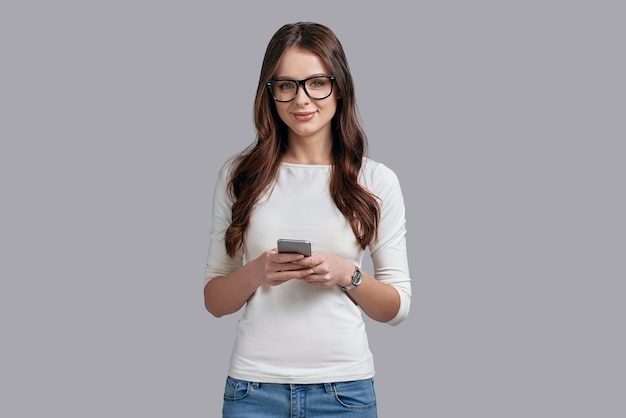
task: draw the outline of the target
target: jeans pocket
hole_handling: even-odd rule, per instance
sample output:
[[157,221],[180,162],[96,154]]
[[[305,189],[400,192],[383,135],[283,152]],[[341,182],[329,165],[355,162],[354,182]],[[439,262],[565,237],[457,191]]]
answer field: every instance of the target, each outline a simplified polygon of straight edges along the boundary
[[227,376],[224,392],[224,401],[236,401],[245,398],[250,392],[250,382],[233,378],[229,376]]
[[353,409],[363,409],[370,408],[376,405],[376,400],[373,379],[334,383],[335,396],[338,402],[345,407]]

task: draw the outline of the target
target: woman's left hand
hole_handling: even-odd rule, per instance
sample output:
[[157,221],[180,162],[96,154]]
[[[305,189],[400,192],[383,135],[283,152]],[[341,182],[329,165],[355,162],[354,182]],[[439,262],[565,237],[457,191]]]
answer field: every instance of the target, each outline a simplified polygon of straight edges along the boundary
[[350,284],[356,267],[351,263],[333,254],[327,253],[315,253],[310,256],[294,262],[294,264],[298,264],[312,269],[313,273],[303,277],[300,279],[312,285],[325,288],[337,285],[346,286]]

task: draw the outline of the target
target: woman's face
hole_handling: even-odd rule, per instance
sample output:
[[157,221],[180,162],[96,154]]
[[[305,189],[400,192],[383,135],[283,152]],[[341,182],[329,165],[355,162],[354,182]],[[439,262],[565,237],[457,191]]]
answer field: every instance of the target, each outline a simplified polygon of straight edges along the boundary
[[[275,102],[278,115],[288,128],[290,140],[311,139],[332,142],[331,121],[337,109],[337,100],[334,89],[329,97],[319,100],[311,99],[305,92],[302,85],[298,85],[297,96],[290,102]],[[311,52],[293,47],[285,51],[278,64],[273,79],[278,80],[286,79],[293,80],[303,80],[314,76],[325,75],[331,75],[328,69],[319,56]]]

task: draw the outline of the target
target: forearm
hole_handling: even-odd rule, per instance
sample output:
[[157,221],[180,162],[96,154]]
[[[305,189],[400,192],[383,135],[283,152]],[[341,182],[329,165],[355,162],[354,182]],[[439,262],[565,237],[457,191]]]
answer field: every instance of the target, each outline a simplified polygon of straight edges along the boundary
[[233,313],[239,310],[254,293],[260,284],[252,279],[253,275],[249,273],[250,267],[248,263],[227,276],[221,276],[213,278],[205,286],[204,291],[205,307],[211,314],[217,317]]
[[399,311],[400,307],[400,297],[397,290],[393,286],[379,281],[367,273],[362,272],[362,281],[360,285],[346,292],[361,308],[369,317],[376,321],[385,323],[395,318]]

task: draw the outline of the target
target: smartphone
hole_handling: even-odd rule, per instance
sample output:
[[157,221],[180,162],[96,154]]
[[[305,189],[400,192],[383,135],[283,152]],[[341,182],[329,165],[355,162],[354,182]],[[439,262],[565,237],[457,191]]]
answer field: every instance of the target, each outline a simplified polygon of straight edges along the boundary
[[278,239],[277,243],[278,253],[296,253],[301,254],[305,256],[311,256],[311,243],[306,240]]

